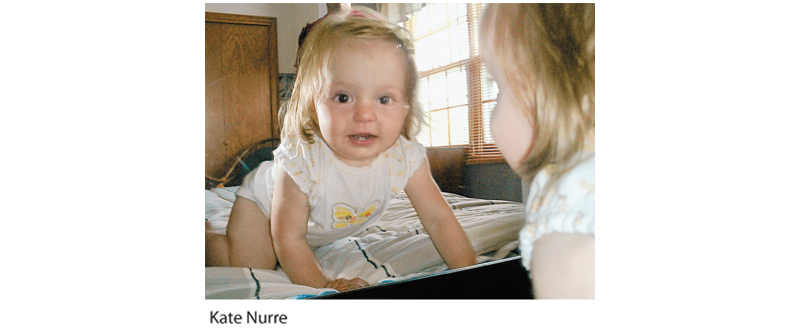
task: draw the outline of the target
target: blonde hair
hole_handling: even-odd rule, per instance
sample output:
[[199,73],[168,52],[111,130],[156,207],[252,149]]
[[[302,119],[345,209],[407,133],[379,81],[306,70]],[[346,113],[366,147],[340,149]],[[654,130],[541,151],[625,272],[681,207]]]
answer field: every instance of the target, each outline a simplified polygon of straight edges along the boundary
[[584,139],[595,124],[594,114],[595,84],[594,65],[595,54],[594,27],[594,4],[540,4],[517,3],[513,4],[489,4],[484,12],[481,23],[481,37],[494,39],[491,45],[511,89],[503,91],[513,93],[519,107],[527,109],[526,114],[533,128],[533,140],[525,158],[517,169],[517,173],[528,182],[547,164],[553,164],[556,168],[550,181],[554,181],[572,165],[571,161],[581,148]]
[[405,99],[408,111],[401,134],[410,141],[414,139],[423,121],[423,113],[417,97],[417,88],[418,78],[409,33],[400,27],[390,23],[377,12],[360,6],[353,6],[351,12],[341,12],[329,15],[316,23],[305,39],[299,52],[300,62],[291,98],[281,107],[280,120],[282,141],[291,136],[297,136],[310,145],[314,142],[313,134],[320,134],[320,129],[314,118],[317,98],[325,86],[325,76],[331,64],[334,51],[344,39],[369,40],[382,40],[396,42],[406,58]]

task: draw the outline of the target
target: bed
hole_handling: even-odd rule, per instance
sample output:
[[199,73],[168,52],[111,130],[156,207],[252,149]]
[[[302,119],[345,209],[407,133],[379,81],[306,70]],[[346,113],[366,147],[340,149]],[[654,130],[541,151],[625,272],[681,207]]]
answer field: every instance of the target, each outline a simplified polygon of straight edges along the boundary
[[[344,278],[362,277],[371,285],[377,285],[414,279],[443,272],[448,270],[421,224],[407,197],[401,193],[391,203],[384,216],[361,233],[316,249],[314,253],[323,270],[329,277]],[[443,196],[453,210],[479,256],[479,262],[483,263],[516,256],[518,233],[524,222],[524,212],[522,204],[508,201],[475,199],[444,192]],[[312,298],[338,292],[332,289],[321,289],[293,284],[279,266],[274,270],[220,267],[207,267],[205,275],[206,288],[205,299],[295,299]],[[238,186],[209,189],[205,191],[206,203],[205,216],[217,233],[224,233]]]
[[[480,270],[449,270],[436,250],[406,195],[402,192],[392,200],[383,216],[361,233],[312,250],[325,274],[333,278],[363,278],[372,286],[396,286],[393,288],[346,296],[373,298],[377,295],[381,298],[504,298],[509,294],[491,292],[499,288],[512,290],[531,291],[526,273],[513,273],[521,270],[519,263],[509,269],[510,262],[495,266],[503,271],[488,273],[515,284],[507,287],[483,284],[483,288],[490,291],[489,296],[479,293],[455,295],[452,290],[460,291],[464,288],[444,286],[440,281],[476,280],[479,274],[487,274],[486,266],[518,257],[518,233],[524,224],[524,206],[519,202],[479,199],[462,196],[465,164],[464,151],[461,147],[428,149],[427,156],[433,177],[466,233],[479,258]],[[333,298],[340,293],[333,289],[317,288],[293,284],[279,265],[275,270],[229,267],[205,267],[205,299],[286,299]],[[243,177],[264,160],[272,160],[272,153],[280,139],[269,137],[254,144],[229,160],[230,166],[221,177],[211,176],[207,170],[205,197],[205,220],[209,222],[214,232],[224,234],[238,187]],[[424,292],[408,293],[409,288],[401,284],[442,275],[435,284],[427,283]],[[390,290],[404,290],[402,295]],[[459,271],[458,275],[451,275],[452,271]],[[443,286],[437,291],[434,286]]]

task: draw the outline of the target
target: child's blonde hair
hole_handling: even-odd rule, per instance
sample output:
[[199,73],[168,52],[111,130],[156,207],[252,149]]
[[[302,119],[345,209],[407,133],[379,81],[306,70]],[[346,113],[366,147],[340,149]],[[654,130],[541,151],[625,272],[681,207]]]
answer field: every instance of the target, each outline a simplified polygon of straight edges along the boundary
[[594,86],[595,80],[594,67],[595,51],[594,28],[594,4],[539,4],[517,3],[513,4],[489,4],[482,17],[481,37],[491,36],[493,50],[511,89],[502,92],[512,92],[520,108],[525,109],[533,129],[533,141],[526,157],[519,166],[517,172],[525,181],[530,181],[541,168],[549,163],[555,165],[553,181],[571,165],[570,161],[578,152],[587,133],[594,128]]
[[353,6],[351,12],[341,12],[329,15],[315,24],[304,41],[299,52],[300,62],[291,98],[281,109],[280,117],[282,126],[281,139],[285,140],[288,136],[297,136],[309,144],[314,143],[313,134],[320,134],[320,129],[313,116],[318,98],[325,85],[327,71],[330,67],[334,51],[344,39],[371,40],[382,40],[395,42],[403,52],[406,60],[405,93],[405,100],[408,111],[401,134],[410,141],[414,139],[423,121],[423,113],[417,97],[417,90],[418,77],[411,47],[410,34],[402,28],[388,21],[375,11],[359,6]]

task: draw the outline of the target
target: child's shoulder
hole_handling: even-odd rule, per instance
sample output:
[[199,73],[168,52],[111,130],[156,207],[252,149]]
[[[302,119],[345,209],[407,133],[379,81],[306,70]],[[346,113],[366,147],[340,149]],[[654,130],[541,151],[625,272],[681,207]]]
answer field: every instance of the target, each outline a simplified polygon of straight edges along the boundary
[[321,173],[327,165],[326,156],[324,149],[325,144],[315,135],[313,139],[314,143],[308,143],[301,138],[296,136],[288,136],[282,140],[280,145],[274,152],[275,161],[284,169],[305,194],[310,194],[313,188],[318,185],[321,180]]
[[302,158],[306,160],[320,156],[323,151],[323,149],[326,145],[315,135],[312,136],[312,142],[308,142],[296,135],[290,135],[283,138],[282,139],[274,154],[277,160],[291,160],[297,158]]
[[403,136],[400,136],[397,141],[390,150],[400,151],[404,153],[425,153],[426,151],[425,147],[420,143],[416,141],[407,139]]
[[408,165],[416,166],[420,164],[425,156],[427,151],[425,147],[417,141],[409,140],[402,136],[400,136],[393,146],[384,152],[383,156],[391,160],[390,162],[399,162]]
[[393,146],[383,154],[386,158],[388,165],[388,173],[391,178],[392,190],[395,194],[404,189],[410,178],[419,168],[426,158],[426,150],[424,146],[418,142],[408,140],[401,136]]

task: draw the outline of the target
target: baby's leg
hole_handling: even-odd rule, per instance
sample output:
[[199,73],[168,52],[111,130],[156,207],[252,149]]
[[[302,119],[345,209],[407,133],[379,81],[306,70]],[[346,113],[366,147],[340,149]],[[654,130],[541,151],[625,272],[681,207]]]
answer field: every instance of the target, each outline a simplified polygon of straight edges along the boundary
[[206,266],[223,266],[274,269],[277,261],[272,242],[270,225],[270,221],[255,202],[245,198],[237,197],[231,213],[226,235],[216,234],[210,231],[210,225],[206,222]]
[[230,242],[226,235],[218,234],[211,232],[212,228],[209,221],[205,221],[205,267],[225,266],[224,267],[230,266],[229,256]]

